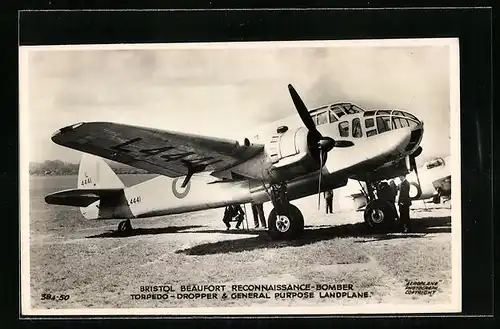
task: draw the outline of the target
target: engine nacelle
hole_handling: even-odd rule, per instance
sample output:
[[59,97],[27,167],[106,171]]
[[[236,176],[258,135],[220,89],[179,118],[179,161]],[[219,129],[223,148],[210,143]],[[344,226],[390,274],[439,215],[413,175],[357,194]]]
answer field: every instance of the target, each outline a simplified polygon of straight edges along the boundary
[[[268,171],[269,176],[275,181],[281,181],[295,178],[295,177],[316,171],[320,168],[319,153],[310,149],[309,134],[308,130],[304,126],[299,128],[289,130],[273,135],[270,142],[265,145],[265,149],[267,156],[266,160],[272,163]],[[327,160],[325,155],[324,161]]]

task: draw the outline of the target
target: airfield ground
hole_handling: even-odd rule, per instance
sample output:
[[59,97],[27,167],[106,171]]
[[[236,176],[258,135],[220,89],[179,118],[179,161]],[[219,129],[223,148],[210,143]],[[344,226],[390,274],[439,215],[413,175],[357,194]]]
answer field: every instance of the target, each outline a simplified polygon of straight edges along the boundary
[[[421,304],[449,303],[451,299],[451,223],[450,205],[427,205],[428,209],[421,208],[413,209],[414,231],[410,234],[370,234],[361,221],[362,213],[352,211],[326,215],[316,210],[304,211],[306,230],[300,239],[289,242],[270,241],[265,230],[226,230],[221,221],[222,209],[145,219],[132,220],[134,231],[126,236],[116,232],[117,220],[85,221],[77,208],[46,205],[43,196],[60,189],[73,188],[76,184],[76,176],[30,178],[30,268],[31,304],[33,308],[103,308],[245,306],[259,305],[282,306],[309,306],[329,304],[345,305],[362,303]],[[175,287],[193,284],[278,284],[296,283],[325,284],[343,283],[352,284],[355,292],[369,292],[369,297],[361,301],[355,298],[273,299],[203,299],[133,300],[130,295],[140,293],[140,287],[150,285],[171,285]],[[433,296],[405,294],[405,281],[407,280],[438,282],[438,291]],[[59,301],[41,300],[42,293],[56,295],[70,295],[69,299]],[[122,178],[130,184],[145,178],[131,176]]]

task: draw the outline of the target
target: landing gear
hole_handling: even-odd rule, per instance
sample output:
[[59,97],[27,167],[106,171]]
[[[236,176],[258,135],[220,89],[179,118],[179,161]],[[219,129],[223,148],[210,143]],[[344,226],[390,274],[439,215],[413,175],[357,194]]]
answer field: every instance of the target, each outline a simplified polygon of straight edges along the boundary
[[268,219],[268,227],[271,238],[275,240],[287,240],[295,238],[301,235],[304,229],[304,219],[299,209],[295,206],[289,203],[286,193],[286,183],[272,184],[269,193],[274,206],[274,208],[270,213]]
[[121,221],[118,226],[118,231],[121,232],[130,232],[132,229],[131,223],[129,219],[126,220],[122,221]]
[[394,229],[395,221],[397,215],[395,212],[395,207],[388,202],[382,200],[376,199],[370,202],[369,202],[364,212],[364,218],[365,222],[368,226],[376,231],[382,231],[386,232],[390,231]]
[[397,213],[396,209],[395,204],[384,200],[378,199],[374,192],[376,188],[374,183],[367,182],[366,185],[367,188],[366,195],[368,203],[364,211],[364,220],[368,227],[377,232],[389,232],[393,230],[395,226],[395,221],[397,217]]

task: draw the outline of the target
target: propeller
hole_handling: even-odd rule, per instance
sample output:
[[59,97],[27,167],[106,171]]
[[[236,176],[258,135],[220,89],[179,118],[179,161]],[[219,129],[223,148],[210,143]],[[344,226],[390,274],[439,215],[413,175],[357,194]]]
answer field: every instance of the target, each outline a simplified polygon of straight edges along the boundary
[[421,154],[422,152],[422,148],[420,145],[410,156],[410,169],[414,170],[417,180],[418,185],[421,186],[420,180],[419,178],[418,169],[417,167],[415,158]]
[[310,147],[313,149],[319,149],[319,154],[320,166],[318,192],[318,209],[320,208],[321,190],[322,170],[324,162],[324,157],[329,151],[335,147],[349,147],[354,145],[353,142],[345,140],[335,141],[332,137],[322,136],[321,134],[317,129],[315,124],[306,106],[292,85],[290,83],[288,87],[292,100],[299,115],[306,128],[308,129],[311,137],[311,143]]

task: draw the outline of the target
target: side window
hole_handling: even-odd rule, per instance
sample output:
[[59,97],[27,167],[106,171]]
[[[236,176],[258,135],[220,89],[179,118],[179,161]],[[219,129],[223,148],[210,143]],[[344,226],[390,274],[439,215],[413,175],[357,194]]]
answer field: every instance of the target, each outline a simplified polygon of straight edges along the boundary
[[338,121],[338,120],[334,114],[333,111],[330,110],[329,113],[330,123],[332,123]]
[[326,112],[322,112],[317,115],[317,125],[320,125],[328,123],[328,113]]
[[349,137],[349,122],[345,121],[344,121],[340,123],[339,124],[339,132],[341,137]]
[[367,137],[369,137],[373,136],[377,134],[377,130],[375,129],[371,130],[366,132]]
[[356,138],[358,138],[362,137],[362,134],[360,120],[359,118],[354,118],[352,122],[352,136]]
[[374,120],[373,118],[369,118],[365,120],[365,127],[368,128],[374,127]]

